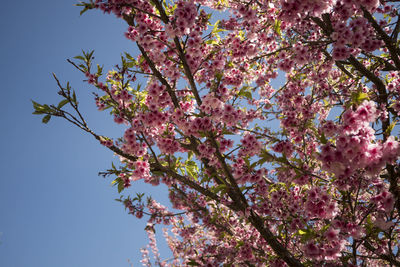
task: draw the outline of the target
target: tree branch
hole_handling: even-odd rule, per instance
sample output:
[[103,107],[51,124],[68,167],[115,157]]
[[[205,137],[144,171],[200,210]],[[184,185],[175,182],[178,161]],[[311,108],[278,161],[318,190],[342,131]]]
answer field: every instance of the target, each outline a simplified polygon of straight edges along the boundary
[[384,42],[390,53],[392,59],[397,69],[400,69],[400,60],[397,51],[396,46],[395,46],[393,41],[379,25],[370,13],[362,6],[361,7],[364,17],[369,21],[375,30],[377,32]]

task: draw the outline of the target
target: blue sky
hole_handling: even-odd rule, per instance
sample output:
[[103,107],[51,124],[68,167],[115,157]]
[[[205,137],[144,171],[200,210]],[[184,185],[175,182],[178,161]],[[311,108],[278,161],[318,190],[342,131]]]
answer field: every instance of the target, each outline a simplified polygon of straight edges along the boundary
[[[43,0],[37,1],[22,0],[18,1],[3,1],[0,11],[0,30],[2,38],[0,43],[1,103],[1,163],[0,188],[0,267],[29,267],[129,266],[128,259],[136,266],[140,266],[140,248],[149,243],[144,232],[145,222],[128,215],[121,204],[113,200],[119,196],[115,188],[110,186],[111,179],[103,179],[96,174],[108,168],[112,161],[118,162],[117,158],[95,140],[63,120],[54,118],[46,125],[41,123],[41,117],[32,115],[31,99],[41,103],[53,104],[60,101],[51,73],[55,72],[62,83],[69,81],[76,90],[82,109],[91,127],[101,135],[122,136],[122,128],[116,127],[111,117],[96,110],[89,85],[82,83],[83,77],[65,60],[79,54],[81,50],[95,50],[96,62],[104,64],[106,70],[119,62],[120,54],[125,51],[133,51],[134,45],[122,36],[127,25],[110,15],[104,15],[99,11],[89,11],[81,17],[75,0]],[[167,193],[165,188],[157,189],[139,182],[135,183],[131,192],[149,192],[165,203]],[[167,251],[163,245],[161,249],[162,254]]]

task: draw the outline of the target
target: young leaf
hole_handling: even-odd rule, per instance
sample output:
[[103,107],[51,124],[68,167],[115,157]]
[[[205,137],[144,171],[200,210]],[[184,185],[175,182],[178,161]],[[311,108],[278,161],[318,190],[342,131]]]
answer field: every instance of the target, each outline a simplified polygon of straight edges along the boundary
[[67,99],[62,100],[58,105],[57,108],[60,109],[64,106],[69,102]]
[[47,115],[43,117],[42,122],[43,123],[47,124],[51,118],[51,115]]
[[124,189],[124,187],[125,189],[124,184],[122,180],[118,183],[118,193],[121,193]]

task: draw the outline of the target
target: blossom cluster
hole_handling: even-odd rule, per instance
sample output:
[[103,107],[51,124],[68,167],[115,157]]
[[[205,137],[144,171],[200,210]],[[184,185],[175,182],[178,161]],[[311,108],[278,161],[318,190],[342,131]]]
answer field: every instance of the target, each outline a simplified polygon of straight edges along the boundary
[[[150,266],[150,251],[160,266],[305,266],[375,266],[398,265],[400,245],[397,236],[400,231],[399,140],[397,136],[400,110],[400,52],[398,43],[399,23],[393,23],[399,16],[393,3],[374,0],[267,0],[254,1],[212,0],[147,1],[143,0],[95,0],[82,6],[114,14],[128,23],[124,36],[138,46],[133,55],[125,54],[120,65],[109,71],[103,81],[101,68],[93,71],[92,56],[76,57],[84,63],[76,65],[84,74],[88,83],[100,90],[94,97],[98,110],[110,109],[115,122],[125,128],[122,137],[115,140],[97,135],[89,128],[81,115],[70,118],[60,107],[50,115],[63,116],[94,136],[121,158],[121,168],[112,168],[120,191],[139,179],[156,186],[163,182],[169,189],[169,197],[174,213],[151,198],[145,206],[140,199],[126,199],[124,203],[129,212],[139,218],[148,215],[149,248],[143,249],[143,265]],[[174,257],[171,262],[161,261],[153,230],[159,224],[169,225],[164,234]],[[71,93],[60,92],[77,112],[78,106]],[[57,107],[35,106],[40,114]],[[219,13],[220,21],[214,18],[215,13]],[[146,86],[138,85],[146,79]]]

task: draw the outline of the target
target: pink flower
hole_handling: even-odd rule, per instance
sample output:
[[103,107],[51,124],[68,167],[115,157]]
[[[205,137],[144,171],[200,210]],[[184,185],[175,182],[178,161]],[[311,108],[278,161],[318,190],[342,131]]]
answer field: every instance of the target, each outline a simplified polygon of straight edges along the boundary
[[322,255],[321,254],[320,248],[313,242],[311,241],[305,245],[305,253],[308,257],[313,258],[317,258]]
[[324,234],[328,241],[332,241],[337,239],[338,237],[338,235],[340,231],[340,229],[329,228],[325,233],[326,234]]

